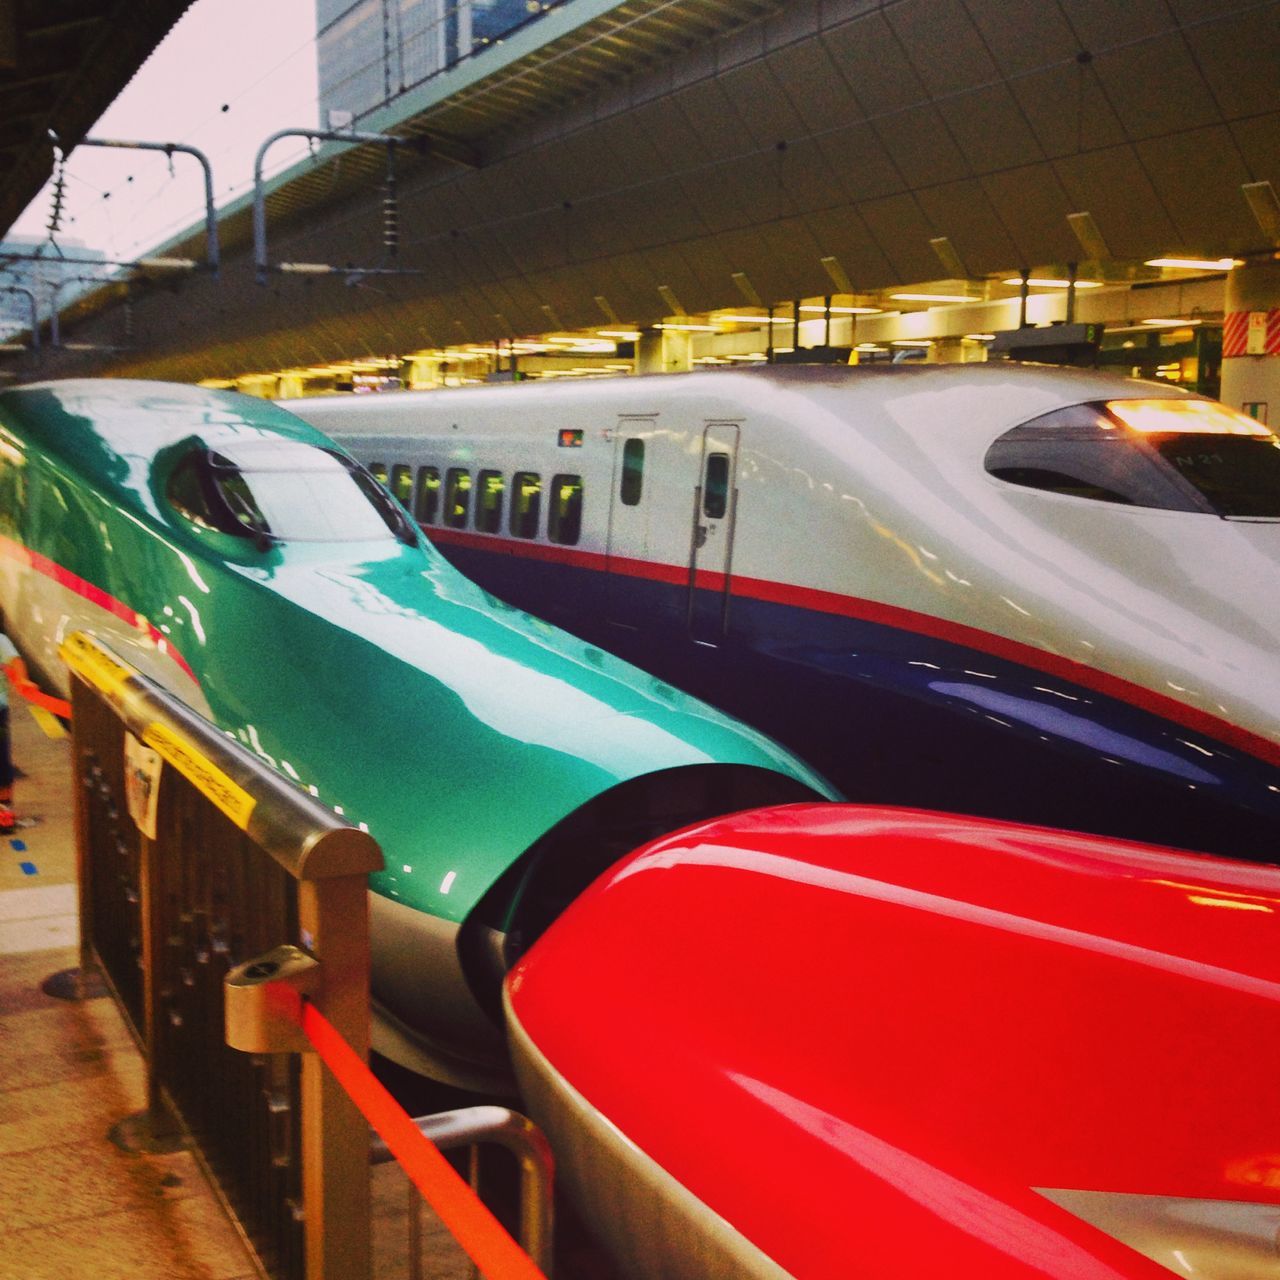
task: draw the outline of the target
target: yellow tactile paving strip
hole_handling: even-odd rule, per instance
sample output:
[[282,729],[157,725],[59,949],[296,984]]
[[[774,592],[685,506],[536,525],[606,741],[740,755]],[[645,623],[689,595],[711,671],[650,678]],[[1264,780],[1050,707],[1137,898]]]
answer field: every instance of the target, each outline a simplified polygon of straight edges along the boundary
[[122,1152],[107,1137],[111,1127],[146,1103],[143,1062],[112,1000],[103,997],[74,1004],[44,995],[39,986],[47,976],[77,964],[73,842],[68,743],[48,740],[21,707],[13,712],[14,756],[27,776],[16,783],[15,806],[20,816],[37,822],[0,841],[0,1280],[235,1280],[258,1277],[254,1262],[223,1213],[189,1151],[154,1156]]

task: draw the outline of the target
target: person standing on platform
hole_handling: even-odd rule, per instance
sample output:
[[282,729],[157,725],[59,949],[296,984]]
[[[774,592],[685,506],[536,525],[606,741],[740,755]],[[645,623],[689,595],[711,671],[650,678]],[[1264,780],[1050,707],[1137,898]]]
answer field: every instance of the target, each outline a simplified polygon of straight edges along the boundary
[[8,689],[11,680],[17,683],[25,676],[25,667],[15,647],[4,632],[0,632],[0,667],[4,671],[6,679],[0,682],[0,834],[14,830],[16,823],[13,801],[14,768],[12,758],[9,718]]

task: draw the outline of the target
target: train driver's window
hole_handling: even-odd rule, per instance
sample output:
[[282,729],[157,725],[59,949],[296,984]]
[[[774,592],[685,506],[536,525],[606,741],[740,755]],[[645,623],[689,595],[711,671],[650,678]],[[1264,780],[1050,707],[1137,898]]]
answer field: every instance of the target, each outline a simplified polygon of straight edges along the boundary
[[713,453],[707,457],[703,510],[706,516],[711,519],[723,519],[726,514],[728,505],[729,455],[725,453]]
[[579,540],[581,528],[583,489],[581,475],[557,474],[551,482],[551,497],[548,520],[548,536],[551,541],[565,545],[575,545]]
[[393,494],[398,501],[408,509],[411,505],[413,484],[412,479],[412,467],[402,464],[396,464],[391,468],[390,487]]
[[469,470],[460,468],[450,468],[446,473],[444,519],[445,524],[453,528],[466,528],[470,507],[471,477]]
[[388,480],[388,471],[387,464],[380,462],[374,462],[369,464],[367,470],[379,483],[386,484]]
[[623,505],[637,505],[641,501],[645,450],[645,441],[640,438],[631,438],[626,440],[623,451],[620,491],[620,499]]
[[479,492],[476,495],[476,528],[482,533],[502,533],[502,491],[506,486],[501,471],[482,471],[477,478]]
[[176,511],[194,523],[214,531],[254,540],[262,551],[274,543],[306,541],[351,542],[395,537],[407,545],[417,545],[417,538],[405,514],[364,470],[342,455],[292,440],[234,442],[215,451],[195,448],[176,464],[166,484],[166,496]]
[[1193,494],[1178,482],[1177,475],[1159,465],[1159,458],[1136,433],[1125,430],[1099,405],[1082,404],[1058,409],[1007,431],[991,444],[983,462],[988,473],[1009,484],[1091,501],[1181,511],[1202,509]]
[[438,516],[440,493],[440,476],[438,468],[433,466],[423,466],[418,469],[416,495],[414,507],[415,517],[420,524],[434,524]]
[[539,473],[520,471],[513,476],[509,529],[512,535],[522,538],[535,538],[538,534],[540,518],[541,494],[541,479]]

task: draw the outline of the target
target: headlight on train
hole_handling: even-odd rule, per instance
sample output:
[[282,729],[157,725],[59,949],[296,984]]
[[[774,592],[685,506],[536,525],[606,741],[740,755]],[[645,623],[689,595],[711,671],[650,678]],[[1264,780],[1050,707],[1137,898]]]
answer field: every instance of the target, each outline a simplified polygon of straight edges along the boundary
[[1280,1274],[1280,1204],[1274,1204],[1091,1191],[1036,1188],[1041,1195],[1177,1275],[1204,1280],[1257,1280],[1261,1277]]

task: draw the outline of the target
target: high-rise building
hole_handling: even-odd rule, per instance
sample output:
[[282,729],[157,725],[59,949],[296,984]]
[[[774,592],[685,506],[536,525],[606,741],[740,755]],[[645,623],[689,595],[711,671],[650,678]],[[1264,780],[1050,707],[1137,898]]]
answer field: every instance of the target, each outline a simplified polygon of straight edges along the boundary
[[[55,304],[63,309],[78,295],[89,290],[102,273],[84,259],[105,259],[105,253],[74,239],[60,239],[57,248],[41,237],[14,235],[0,241],[0,337],[7,337],[29,330],[31,325],[31,304],[25,293],[12,290],[30,290],[36,295],[39,322],[47,322]],[[58,250],[79,262],[64,261]],[[40,260],[32,260],[38,252]]]
[[317,34],[320,122],[329,123],[329,112],[350,113],[353,122],[460,60],[474,55],[564,0],[317,0]]

